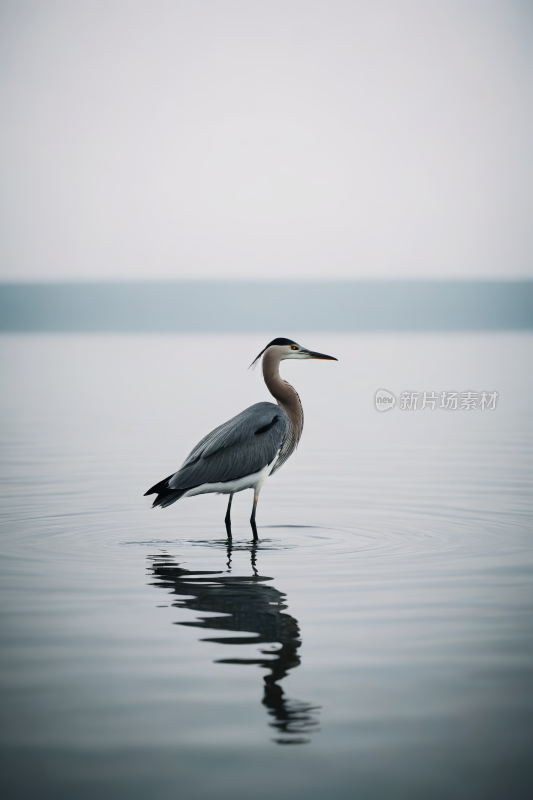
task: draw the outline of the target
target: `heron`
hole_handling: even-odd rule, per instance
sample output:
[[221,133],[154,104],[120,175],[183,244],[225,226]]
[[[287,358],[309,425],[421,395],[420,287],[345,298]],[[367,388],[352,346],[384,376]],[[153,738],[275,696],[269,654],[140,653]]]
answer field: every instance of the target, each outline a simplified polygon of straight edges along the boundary
[[263,483],[283,465],[296,449],[302,434],[304,418],[302,405],[298,394],[294,388],[280,377],[279,366],[283,359],[313,359],[337,361],[334,357],[309,350],[291,339],[280,337],[273,340],[259,353],[250,366],[254,368],[262,356],[262,371],[265,384],[277,403],[261,402],[254,404],[210,432],[194,447],[177,472],[158,482],[146,492],[144,496],[156,494],[152,507],[167,507],[182,498],[208,493],[229,494],[225,525],[228,539],[232,539],[231,522],[231,507],[234,494],[250,488],[255,491],[250,522],[254,540],[258,540],[256,513],[259,496]]

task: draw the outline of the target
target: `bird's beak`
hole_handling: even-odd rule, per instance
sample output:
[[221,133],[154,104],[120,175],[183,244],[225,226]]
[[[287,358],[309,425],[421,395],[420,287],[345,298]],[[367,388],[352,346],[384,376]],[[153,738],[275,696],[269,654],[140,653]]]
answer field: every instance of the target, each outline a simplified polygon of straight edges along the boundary
[[309,357],[310,358],[314,359],[327,360],[332,360],[337,361],[339,360],[331,356],[312,351],[306,351],[306,352]]

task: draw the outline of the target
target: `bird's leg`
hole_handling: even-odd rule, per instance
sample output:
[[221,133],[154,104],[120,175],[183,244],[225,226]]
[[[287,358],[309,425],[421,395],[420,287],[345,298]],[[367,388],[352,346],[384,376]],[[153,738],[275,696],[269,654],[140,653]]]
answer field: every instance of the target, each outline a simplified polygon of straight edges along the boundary
[[233,492],[229,498],[225,520],[225,524],[227,533],[228,540],[232,538],[231,527],[231,517],[230,515],[233,496]]
[[253,534],[253,539],[258,540],[258,536],[256,524],[255,519],[258,500],[259,494],[256,489],[254,492],[254,500],[252,514],[250,519],[250,523],[252,528]]

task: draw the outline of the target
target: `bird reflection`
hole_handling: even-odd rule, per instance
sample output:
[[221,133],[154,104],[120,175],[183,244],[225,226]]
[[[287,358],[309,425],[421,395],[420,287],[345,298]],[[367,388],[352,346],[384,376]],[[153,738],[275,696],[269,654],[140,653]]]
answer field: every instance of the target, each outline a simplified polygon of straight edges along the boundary
[[[257,542],[245,547],[251,554],[252,575],[243,577],[217,571],[185,570],[168,555],[161,554],[149,556],[151,573],[158,579],[155,584],[183,598],[172,604],[177,607],[203,612],[217,612],[224,615],[219,617],[200,617],[194,621],[174,623],[181,625],[221,631],[247,632],[256,635],[212,637],[201,640],[229,645],[258,644],[277,644],[277,649],[260,650],[261,658],[221,658],[215,663],[257,665],[269,671],[264,677],[264,694],[262,702],[273,719],[270,725],[276,729],[275,742],[279,744],[304,744],[310,741],[309,736],[318,726],[317,716],[318,706],[287,698],[279,684],[289,671],[300,665],[298,650],[301,644],[297,620],[285,612],[285,595],[265,582],[273,579],[260,576],[257,570]],[[233,542],[227,542],[227,568],[231,574]]]

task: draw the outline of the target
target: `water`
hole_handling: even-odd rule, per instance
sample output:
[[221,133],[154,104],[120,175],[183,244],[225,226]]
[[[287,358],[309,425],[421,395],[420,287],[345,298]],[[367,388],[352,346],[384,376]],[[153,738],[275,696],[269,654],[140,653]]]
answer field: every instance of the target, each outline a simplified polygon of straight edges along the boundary
[[[251,403],[268,398],[260,376],[245,369],[269,338],[258,334],[233,336],[5,336],[0,339],[2,427],[2,765],[0,777],[7,798],[195,798],[469,798],[531,797],[533,544],[532,539],[532,334],[333,335],[298,333],[301,344],[338,356],[340,362],[288,362],[281,372],[298,389],[305,409],[305,433],[296,455],[263,487],[258,512],[260,542],[253,546],[248,525],[252,492],[236,495],[233,505],[234,541],[228,549],[224,531],[225,497],[209,496],[186,499],[163,511],[150,509],[144,490],[175,469],[200,436]],[[377,414],[371,402],[376,390],[498,390],[497,411],[469,412],[420,411]]]

